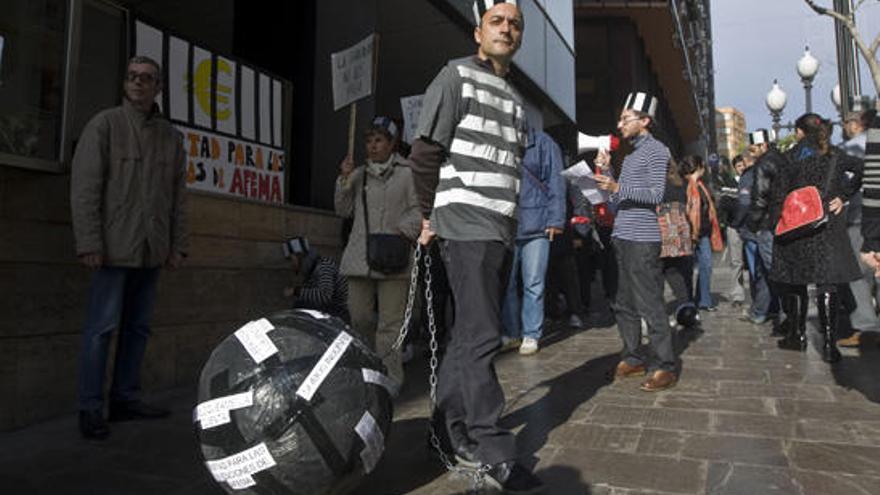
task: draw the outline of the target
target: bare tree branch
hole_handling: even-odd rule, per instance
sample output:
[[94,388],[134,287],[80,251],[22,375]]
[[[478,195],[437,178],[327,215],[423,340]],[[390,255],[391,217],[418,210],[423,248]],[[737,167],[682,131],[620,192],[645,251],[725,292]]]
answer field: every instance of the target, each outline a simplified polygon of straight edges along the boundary
[[810,8],[811,7],[817,14],[822,15],[827,15],[827,10],[829,9],[826,9],[817,5],[813,0],[804,0]]
[[860,9],[862,5],[866,0],[859,0],[859,2],[855,7],[853,11],[853,13],[854,13]]
[[[833,9],[821,7],[816,4],[815,0],[803,0],[809,7],[818,14],[828,16],[838,21],[846,28],[862,55],[865,62],[869,67],[876,91],[880,92],[880,61],[877,60],[876,54],[880,46],[880,34],[875,38],[869,47],[855,24],[855,11],[858,7],[852,11],[848,17]],[[857,6],[861,7],[865,0],[860,0]]]

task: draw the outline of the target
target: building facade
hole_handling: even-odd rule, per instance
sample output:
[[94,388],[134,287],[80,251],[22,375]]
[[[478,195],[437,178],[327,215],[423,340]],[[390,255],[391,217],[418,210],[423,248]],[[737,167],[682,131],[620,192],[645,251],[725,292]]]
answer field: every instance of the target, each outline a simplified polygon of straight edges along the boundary
[[[471,0],[319,0],[250,2],[243,0],[7,0],[0,20],[0,291],[0,394],[7,399],[0,411],[0,430],[15,428],[74,410],[80,330],[84,318],[89,272],[76,262],[70,218],[69,163],[84,124],[98,111],[119,103],[126,58],[148,53],[165,65],[165,90],[157,102],[186,138],[192,249],[184,269],[162,273],[153,330],[143,373],[147,391],[195,386],[200,368],[215,345],[245,322],[286,307],[282,289],[293,281],[279,244],[287,236],[306,235],[323,254],[340,254],[342,222],[333,212],[333,185],[347,147],[350,109],[333,110],[331,55],[375,34],[375,75],[370,96],[357,101],[355,158],[362,159],[360,136],[375,114],[403,118],[401,98],[421,94],[446,60],[475,53]],[[573,136],[576,111],[573,12],[571,0],[519,0],[526,17],[525,43],[515,62],[514,82],[526,99],[529,121],[537,127],[566,129]]]
[[719,155],[726,157],[731,160],[738,154],[742,153],[746,148],[747,144],[747,135],[745,118],[743,113],[735,108],[731,107],[721,107],[716,110],[716,132]]
[[711,43],[711,17],[709,0],[647,0],[635,2],[628,0],[575,0],[576,47],[579,55],[577,62],[577,121],[580,128],[590,134],[604,134],[614,130],[617,118],[627,93],[634,91],[646,91],[658,96],[660,103],[657,119],[657,134],[670,148],[674,156],[685,154],[698,154],[705,157],[715,152],[714,111],[714,82]]

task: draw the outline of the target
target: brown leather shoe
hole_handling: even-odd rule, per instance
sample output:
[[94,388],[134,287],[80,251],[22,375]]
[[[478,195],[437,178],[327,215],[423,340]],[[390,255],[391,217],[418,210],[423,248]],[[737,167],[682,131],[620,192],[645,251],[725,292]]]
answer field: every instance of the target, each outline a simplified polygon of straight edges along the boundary
[[837,340],[837,347],[860,347],[860,331],[855,331],[850,337],[843,339]]
[[614,375],[614,379],[621,379],[634,376],[644,376],[646,372],[646,369],[644,365],[638,365],[634,366],[630,365],[624,361],[620,361],[617,366]]
[[671,388],[676,384],[677,380],[675,373],[663,370],[657,370],[640,386],[641,390],[648,392],[653,392]]

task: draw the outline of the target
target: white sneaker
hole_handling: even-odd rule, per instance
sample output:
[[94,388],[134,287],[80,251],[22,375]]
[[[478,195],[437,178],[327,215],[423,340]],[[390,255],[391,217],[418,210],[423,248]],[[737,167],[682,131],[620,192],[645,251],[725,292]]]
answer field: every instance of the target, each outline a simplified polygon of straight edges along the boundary
[[534,354],[538,352],[538,342],[535,338],[525,337],[522,342],[519,349],[519,355],[529,355]]

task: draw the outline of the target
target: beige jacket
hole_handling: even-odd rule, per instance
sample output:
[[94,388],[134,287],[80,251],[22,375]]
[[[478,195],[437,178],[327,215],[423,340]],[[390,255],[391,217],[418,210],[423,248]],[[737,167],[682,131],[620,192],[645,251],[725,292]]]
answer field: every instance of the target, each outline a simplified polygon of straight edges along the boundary
[[103,254],[105,266],[132,267],[157,267],[163,264],[171,252],[187,253],[188,233],[186,227],[186,170],[182,136],[157,110],[148,116],[139,112],[126,100],[123,105],[103,111],[91,119],[82,133],[73,158],[71,176],[71,208],[77,254],[98,253]]
[[334,198],[336,214],[346,218],[353,218],[353,226],[341,260],[340,269],[341,273],[349,277],[367,277],[377,279],[396,279],[409,277],[409,271],[404,271],[399,274],[386,275],[370,270],[366,262],[366,239],[361,192],[363,188],[363,174],[367,173],[367,202],[369,210],[370,233],[391,233],[401,235],[414,242],[420,233],[421,225],[421,217],[410,168],[397,162],[380,176],[375,174],[365,166],[358,167],[344,180],[341,176],[337,179]]

